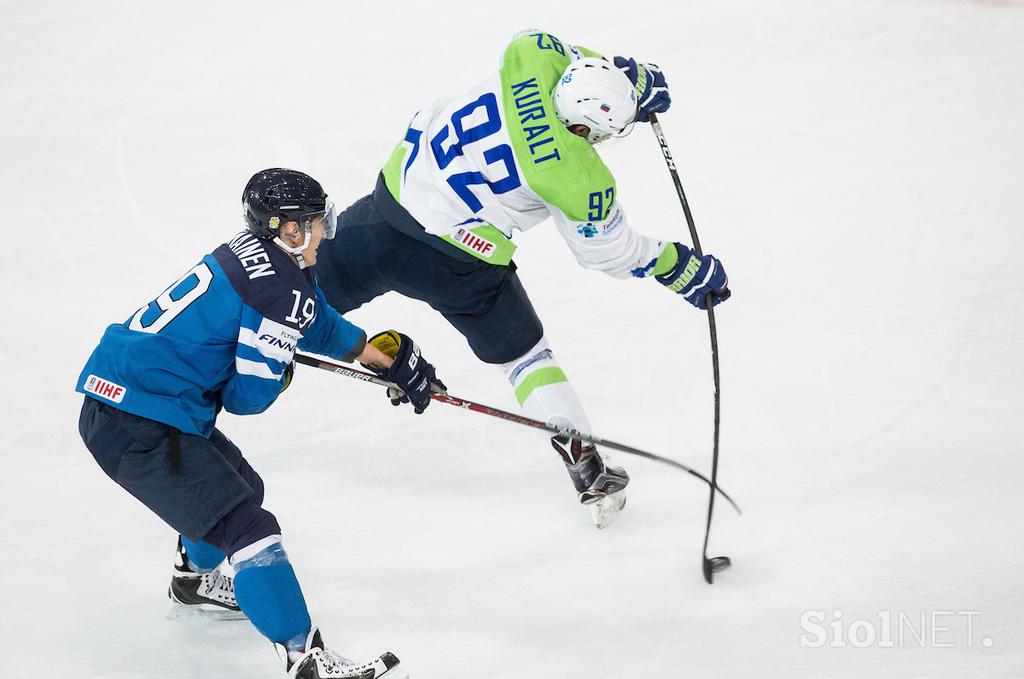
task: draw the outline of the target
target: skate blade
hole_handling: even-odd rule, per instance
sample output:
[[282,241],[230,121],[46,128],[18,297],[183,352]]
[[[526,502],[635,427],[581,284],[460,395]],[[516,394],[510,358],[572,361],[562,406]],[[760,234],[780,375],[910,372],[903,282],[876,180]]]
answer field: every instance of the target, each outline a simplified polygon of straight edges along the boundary
[[410,679],[410,675],[399,665],[383,672],[382,674],[374,674],[375,679]]
[[592,521],[596,528],[601,529],[607,528],[617,520],[626,503],[626,496],[623,490],[620,492],[603,497],[588,505],[590,508]]
[[359,679],[409,679],[409,675],[400,665],[399,659],[392,652],[385,652],[369,663],[370,667],[358,675]]
[[246,620],[247,616],[242,611],[232,611],[209,604],[195,605],[187,605],[172,601],[170,609],[165,616],[168,620],[195,618],[223,621]]

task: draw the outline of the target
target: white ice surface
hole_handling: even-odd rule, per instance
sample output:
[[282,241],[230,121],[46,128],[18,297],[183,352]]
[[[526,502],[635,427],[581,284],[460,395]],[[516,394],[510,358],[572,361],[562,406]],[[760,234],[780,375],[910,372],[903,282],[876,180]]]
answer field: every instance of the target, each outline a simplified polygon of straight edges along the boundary
[[[239,226],[239,190],[253,170],[286,164],[319,176],[341,206],[365,194],[419,102],[463,89],[495,69],[507,36],[535,24],[573,42],[660,63],[669,77],[675,106],[663,119],[706,249],[724,258],[736,295],[719,313],[723,399],[721,481],[747,511],[741,519],[718,506],[712,553],[731,555],[735,566],[709,588],[698,573],[706,494],[700,484],[665,467],[619,456],[633,477],[628,513],[609,531],[594,531],[549,446],[529,430],[439,405],[421,417],[392,409],[372,387],[307,369],[267,416],[219,420],[261,473],[315,617],[333,646],[354,658],[393,648],[416,679],[655,677],[1024,677],[1022,501],[1024,162],[1024,2],[932,0],[517,3],[95,2],[7,1],[0,6],[5,51],[0,63],[0,203],[4,234],[0,265],[4,394],[0,432],[0,676],[251,679],[280,676],[271,647],[247,624],[164,618],[174,533],[104,477],[78,438],[75,378],[106,324],[124,318]],[[711,373],[705,317],[650,282],[617,281],[578,269],[549,224],[520,238],[520,273],[598,432],[709,469],[712,414]],[[476,362],[461,338],[425,305],[388,295],[349,317],[371,331],[395,325],[416,337],[454,393],[507,408],[514,403],[498,372]],[[629,138],[603,149],[634,227],[660,237],[687,240],[679,206],[651,132],[640,125]],[[841,608],[843,620],[938,613],[936,639],[905,636],[903,648],[800,648],[801,613]],[[969,646],[963,618],[942,611],[977,611]]]

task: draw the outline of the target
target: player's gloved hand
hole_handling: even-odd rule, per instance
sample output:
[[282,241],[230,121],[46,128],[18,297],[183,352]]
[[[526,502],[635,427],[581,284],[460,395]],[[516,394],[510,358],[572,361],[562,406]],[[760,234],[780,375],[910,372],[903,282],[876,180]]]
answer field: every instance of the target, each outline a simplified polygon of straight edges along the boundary
[[634,59],[616,56],[614,60],[614,65],[624,72],[636,89],[638,105],[638,111],[635,119],[640,122],[649,122],[651,113],[661,113],[669,109],[671,102],[667,82],[663,73],[656,64],[639,64]]
[[280,393],[283,393],[290,385],[293,379],[295,368],[295,362],[291,361],[286,367],[282,376]]
[[389,387],[388,396],[392,404],[396,406],[403,402],[412,404],[417,415],[421,414],[429,405],[431,391],[446,392],[446,385],[436,376],[434,367],[421,355],[420,351],[411,338],[394,330],[387,330],[374,336],[367,341],[394,361],[388,369],[362,364],[378,376],[395,383],[398,388]]
[[656,280],[670,290],[681,295],[690,303],[700,309],[707,309],[706,295],[711,294],[712,307],[728,300],[732,293],[728,288],[728,277],[720,261],[712,255],[706,254],[701,257],[680,243],[673,243],[677,250],[678,260],[673,268],[663,274],[655,276]]

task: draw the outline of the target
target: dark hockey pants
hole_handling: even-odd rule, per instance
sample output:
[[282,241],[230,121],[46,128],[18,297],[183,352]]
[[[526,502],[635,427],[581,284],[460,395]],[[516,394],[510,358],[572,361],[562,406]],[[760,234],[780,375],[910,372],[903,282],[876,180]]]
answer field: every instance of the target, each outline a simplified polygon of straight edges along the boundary
[[462,253],[434,236],[428,234],[387,194],[381,195],[381,183],[375,193],[361,198],[340,214],[335,239],[320,242],[316,271],[319,283],[330,305],[343,314],[391,290],[425,302],[444,316],[466,339],[475,355],[483,362],[495,364],[506,363],[522,356],[542,339],[543,327],[513,266],[496,266]]
[[83,441],[105,473],[178,532],[194,542],[202,540],[228,555],[263,538],[280,533],[281,529],[273,514],[262,508],[264,485],[262,479],[243,457],[241,451],[217,429],[209,439],[175,432],[177,441],[168,425],[127,413],[86,395],[80,417],[79,428]]

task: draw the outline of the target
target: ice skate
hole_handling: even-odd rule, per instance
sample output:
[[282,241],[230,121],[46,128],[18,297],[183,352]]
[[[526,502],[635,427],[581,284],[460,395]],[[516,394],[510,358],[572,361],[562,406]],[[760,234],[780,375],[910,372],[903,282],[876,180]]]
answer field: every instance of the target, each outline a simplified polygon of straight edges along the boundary
[[318,627],[312,627],[307,638],[306,650],[302,652],[288,652],[280,645],[276,645],[278,652],[286,658],[286,665],[289,679],[375,679],[383,677],[385,679],[408,679],[408,674],[399,667],[399,659],[392,653],[386,652],[368,662],[358,664],[325,648]]
[[179,537],[168,596],[179,610],[171,611],[175,615],[184,611],[194,611],[222,619],[245,619],[245,615],[240,609],[235,598],[232,579],[218,569],[205,573],[197,573],[190,568],[189,559]]
[[551,438],[553,446],[562,456],[581,503],[590,507],[592,520],[596,528],[605,528],[616,519],[626,503],[626,496],[624,490],[629,481],[629,475],[620,467],[609,466],[593,444],[584,445],[579,439],[572,439],[571,444],[564,435]]

